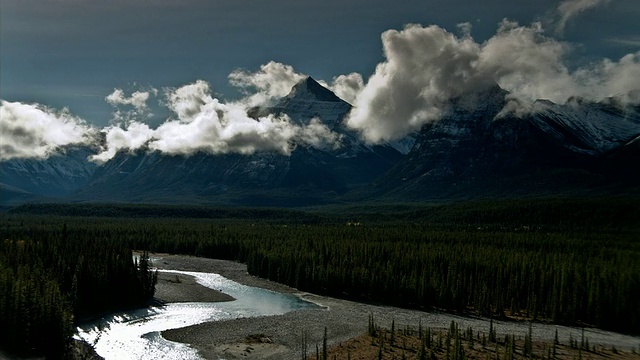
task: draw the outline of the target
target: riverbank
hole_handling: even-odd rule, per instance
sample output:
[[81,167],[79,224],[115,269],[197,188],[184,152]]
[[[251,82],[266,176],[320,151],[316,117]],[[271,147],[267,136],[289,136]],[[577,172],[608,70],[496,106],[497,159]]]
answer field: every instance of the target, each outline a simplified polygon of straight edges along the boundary
[[218,302],[231,301],[235,300],[233,297],[216,290],[208,288],[198,283],[194,277],[187,275],[161,271],[158,274],[158,280],[154,297],[156,301],[161,303],[180,302]]
[[[189,344],[206,359],[224,358],[229,359],[300,359],[302,336],[306,334],[310,353],[315,353],[316,344],[321,347],[326,327],[328,346],[337,345],[367,333],[369,315],[373,315],[379,326],[390,328],[393,320],[397,329],[409,327],[417,328],[419,323],[435,329],[447,329],[453,319],[463,330],[471,327],[476,331],[488,332],[489,320],[481,318],[465,317],[442,313],[411,310],[365,304],[300,292],[284,285],[249,275],[245,265],[229,261],[174,255],[152,254],[152,261],[159,269],[217,273],[239,283],[284,293],[294,293],[309,301],[320,304],[323,308],[294,311],[283,315],[205,323],[178,329],[163,331],[162,336],[168,340]],[[629,351],[640,344],[640,338],[597,330],[587,329],[585,335],[591,344]],[[533,323],[532,330],[535,341],[553,342],[556,329],[561,343],[568,344],[570,339],[580,339],[582,329]],[[498,336],[511,335],[524,339],[529,329],[529,323],[493,321]]]

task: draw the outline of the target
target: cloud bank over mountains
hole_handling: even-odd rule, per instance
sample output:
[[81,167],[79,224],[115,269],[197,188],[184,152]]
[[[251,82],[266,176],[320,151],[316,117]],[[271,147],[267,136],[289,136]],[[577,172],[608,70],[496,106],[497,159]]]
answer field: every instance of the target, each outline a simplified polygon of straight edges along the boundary
[[229,74],[228,78],[231,85],[241,90],[246,97],[239,102],[249,107],[265,105],[279,98],[286,96],[294,85],[305,78],[305,75],[295,72],[292,66],[271,61],[266,64],[262,65],[257,72],[251,72],[239,69]]
[[382,34],[383,51],[386,60],[377,66],[374,73],[355,98],[355,108],[346,121],[348,126],[361,132],[363,137],[370,142],[377,143],[399,139],[411,132],[419,130],[424,124],[439,120],[446,110],[451,99],[485,90],[496,85],[510,92],[509,110],[521,115],[526,112],[528,106],[538,99],[544,99],[563,104],[570,97],[581,97],[595,102],[610,97],[615,97],[624,104],[640,102],[640,52],[626,55],[618,61],[606,59],[575,69],[570,69],[566,64],[566,59],[572,49],[572,45],[547,36],[540,23],[523,26],[504,19],[493,37],[482,43],[476,42],[471,36],[469,25],[463,26],[463,34],[458,36],[436,25],[425,27],[413,23],[400,30],[388,30]]
[[0,101],[0,160],[7,160],[15,158],[46,158],[53,154],[64,150],[64,146],[96,143],[98,130],[90,126],[83,120],[74,116],[66,109],[59,111],[37,104],[24,104],[17,102]]
[[[581,97],[594,102],[614,96],[621,104],[639,104],[640,97],[640,52],[630,53],[618,60],[603,59],[575,69],[566,64],[574,45],[549,36],[541,23],[522,25],[505,19],[499,26],[495,35],[482,43],[473,40],[471,24],[460,24],[458,35],[436,25],[426,26],[411,23],[400,30],[387,30],[381,36],[384,59],[368,79],[357,73],[336,76],[329,82],[319,81],[355,107],[344,121],[349,128],[359,132],[367,143],[381,143],[400,139],[445,115],[451,100],[498,86],[508,91],[509,104],[502,113],[524,114],[536,99],[546,99],[563,104],[570,97]],[[69,145],[95,146],[97,154],[91,159],[97,162],[109,161],[118,151],[152,150],[174,155],[188,155],[198,152],[213,154],[237,153],[250,154],[260,151],[272,151],[288,155],[298,146],[322,148],[340,146],[340,136],[316,119],[305,125],[293,123],[287,116],[265,116],[256,120],[247,115],[247,109],[256,106],[267,106],[289,93],[292,87],[306,76],[288,65],[272,61],[261,66],[258,71],[236,70],[229,75],[229,83],[243,91],[244,98],[234,101],[224,101],[214,97],[209,84],[201,79],[177,88],[141,89],[127,96],[123,90],[116,89],[104,99],[115,108],[111,126],[98,129],[64,110],[58,111],[39,105],[3,101],[0,107],[0,161],[15,158],[45,158]],[[562,29],[570,19],[585,10],[608,2],[600,0],[567,0],[556,9],[561,16],[556,28]],[[157,100],[173,114],[154,130],[146,122],[151,114],[147,103],[152,99]]]
[[211,154],[224,154],[229,153],[252,154],[258,151],[271,151],[287,155],[291,154],[297,145],[317,147],[339,146],[340,135],[329,130],[327,126],[316,119],[307,125],[294,124],[286,115],[278,117],[271,115],[257,119],[250,118],[247,114],[247,104],[255,104],[256,99],[267,99],[280,96],[282,90],[272,87],[265,79],[265,72],[258,72],[253,79],[250,74],[242,74],[243,79],[259,90],[238,102],[224,103],[212,97],[209,84],[202,80],[174,89],[165,89],[166,106],[175,116],[168,119],[156,129],[151,129],[147,124],[136,121],[111,126],[101,130],[105,135],[105,140],[100,153],[92,158],[98,162],[104,162],[112,158],[117,152],[122,150],[133,151],[143,148],[172,155],[190,155],[197,152],[203,152]]

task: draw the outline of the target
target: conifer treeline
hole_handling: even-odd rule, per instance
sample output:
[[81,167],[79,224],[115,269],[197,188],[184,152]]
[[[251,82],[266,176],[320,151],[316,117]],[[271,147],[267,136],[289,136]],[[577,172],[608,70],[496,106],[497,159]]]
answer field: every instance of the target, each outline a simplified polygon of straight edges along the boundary
[[142,256],[139,264],[133,261],[131,252],[126,243],[105,238],[93,239],[87,234],[73,230],[68,232],[66,225],[57,226],[49,231],[30,231],[30,225],[24,225],[21,232],[10,234],[3,232],[0,242],[0,348],[21,356],[44,355],[48,358],[63,358],[68,355],[69,343],[74,330],[74,319],[120,309],[144,306],[152,296],[155,288],[156,274],[148,267],[148,258]]
[[549,232],[536,227],[508,226],[486,228],[461,226],[446,229],[413,222],[366,223],[360,226],[348,226],[344,223],[303,225],[294,219],[288,224],[272,222],[194,219],[49,218],[41,224],[42,218],[10,215],[2,234],[3,238],[39,237],[59,229],[62,222],[68,222],[69,233],[88,242],[112,242],[153,251],[228,259],[246,262],[250,273],[309,291],[336,296],[377,301],[407,307],[470,310],[491,316],[514,315],[569,324],[582,323],[619,331],[640,332],[640,245],[637,229],[600,231],[570,227]]
[[501,316],[505,314],[525,316],[535,319],[547,319],[560,323],[585,323],[611,329],[638,332],[640,324],[640,266],[637,244],[632,252],[632,244],[619,243],[619,236],[581,234],[577,235],[536,233],[436,231],[401,228],[362,228],[335,229],[322,228],[295,234],[296,230],[289,230],[279,235],[279,239],[255,241],[246,259],[250,273],[294,286],[302,290],[333,295],[369,299],[399,306],[432,307],[454,310],[474,309],[484,315]]

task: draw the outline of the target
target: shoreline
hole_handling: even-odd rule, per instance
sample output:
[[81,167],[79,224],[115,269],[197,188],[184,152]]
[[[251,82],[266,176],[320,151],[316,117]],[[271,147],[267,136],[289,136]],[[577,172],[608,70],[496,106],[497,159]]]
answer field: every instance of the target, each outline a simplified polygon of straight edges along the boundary
[[211,289],[198,283],[193,276],[162,271],[158,271],[158,281],[156,285],[156,290],[154,296],[154,300],[161,304],[167,303],[184,302],[222,302],[235,300],[235,298],[217,290]]
[[[162,254],[150,254],[153,264],[160,269],[217,273],[229,279],[242,284],[279,292],[295,294],[303,299],[321,305],[323,309],[309,309],[294,311],[283,315],[210,322],[161,332],[166,340],[187,344],[196,349],[204,359],[299,359],[301,354],[302,335],[306,333],[310,353],[315,352],[315,344],[322,346],[325,326],[327,330],[327,346],[338,345],[367,333],[369,315],[373,315],[377,324],[390,329],[393,320],[397,329],[408,327],[417,328],[419,323],[434,329],[447,329],[453,319],[463,330],[470,326],[477,331],[488,331],[490,320],[447,313],[403,309],[394,307],[360,303],[301,292],[296,289],[275,282],[249,275],[244,264],[231,261],[201,258],[189,256]],[[584,329],[590,343],[630,350],[638,346],[640,338],[596,329]],[[568,343],[570,337],[579,338],[582,329],[533,323],[533,337],[538,341],[552,341],[557,328],[561,342]],[[527,334],[529,323],[494,320],[494,327],[499,335],[512,334],[523,337]]]

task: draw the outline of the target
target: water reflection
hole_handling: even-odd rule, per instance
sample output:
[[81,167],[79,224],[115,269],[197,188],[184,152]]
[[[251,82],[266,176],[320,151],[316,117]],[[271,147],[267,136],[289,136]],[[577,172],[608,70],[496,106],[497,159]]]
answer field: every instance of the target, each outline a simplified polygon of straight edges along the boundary
[[291,294],[283,294],[263,289],[243,285],[225,278],[217,274],[193,272],[159,270],[163,272],[194,276],[200,284],[213,289],[219,290],[234,297],[235,301],[215,303],[170,303],[164,306],[142,309],[111,315],[94,322],[79,327],[76,336],[93,345],[99,355],[107,359],[165,359],[169,358],[184,359],[199,359],[195,350],[183,344],[168,341],[161,337],[160,332],[165,330],[184,327],[210,321],[226,320],[247,317],[278,315],[301,309],[318,307],[318,305],[303,300]]

